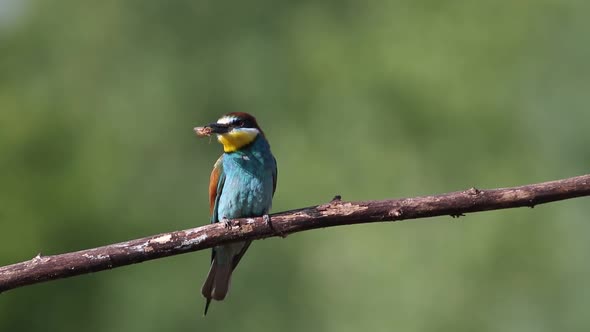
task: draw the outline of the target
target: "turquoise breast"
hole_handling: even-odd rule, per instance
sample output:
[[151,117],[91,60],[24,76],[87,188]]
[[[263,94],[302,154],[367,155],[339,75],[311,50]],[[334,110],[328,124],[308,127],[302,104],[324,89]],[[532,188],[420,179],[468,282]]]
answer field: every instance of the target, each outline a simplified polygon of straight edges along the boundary
[[224,218],[228,219],[246,217],[260,216],[268,213],[271,207],[273,192],[273,177],[276,173],[276,162],[271,153],[269,144],[263,136],[259,136],[247,147],[231,153],[225,153],[222,160],[225,179],[219,200],[217,214],[219,220]]

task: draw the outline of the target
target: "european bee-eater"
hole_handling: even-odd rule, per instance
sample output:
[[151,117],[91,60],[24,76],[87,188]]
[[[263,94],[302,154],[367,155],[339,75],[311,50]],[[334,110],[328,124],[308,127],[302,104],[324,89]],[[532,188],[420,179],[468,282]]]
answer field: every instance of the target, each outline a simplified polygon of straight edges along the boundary
[[[270,146],[263,132],[252,115],[241,112],[225,114],[216,122],[200,128],[194,128],[199,136],[216,134],[218,140],[223,146],[224,152],[216,162],[210,177],[209,196],[211,223],[221,222],[236,218],[266,216],[270,209],[277,181],[277,168],[276,161],[270,150]],[[213,247],[210,270],[201,290],[206,302],[204,313],[206,316],[211,299],[221,301],[226,297],[229,287],[232,273],[250,245],[251,241],[244,241]]]

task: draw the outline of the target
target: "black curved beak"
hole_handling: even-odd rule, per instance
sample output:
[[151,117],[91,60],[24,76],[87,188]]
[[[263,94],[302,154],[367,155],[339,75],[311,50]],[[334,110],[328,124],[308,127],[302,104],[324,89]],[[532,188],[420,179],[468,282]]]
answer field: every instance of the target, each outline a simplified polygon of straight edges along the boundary
[[206,126],[206,127],[211,129],[211,133],[214,134],[223,134],[229,132],[231,129],[229,125],[216,123],[212,123]]

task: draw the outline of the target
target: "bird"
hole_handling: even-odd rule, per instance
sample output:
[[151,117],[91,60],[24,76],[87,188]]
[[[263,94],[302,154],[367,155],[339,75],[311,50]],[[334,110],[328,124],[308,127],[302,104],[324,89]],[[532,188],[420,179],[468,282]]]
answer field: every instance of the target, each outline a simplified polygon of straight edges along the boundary
[[[195,129],[198,136],[205,136],[216,135],[218,141],[222,144],[224,152],[215,163],[210,176],[209,191],[210,223],[222,222],[226,223],[230,219],[263,216],[268,223],[268,217],[277,183],[277,165],[276,160],[271,151],[269,143],[254,116],[244,112],[233,112],[224,115],[215,122]],[[216,246],[212,248],[210,269],[201,289],[202,294],[206,300],[204,313],[206,317],[211,300],[224,301],[229,289],[232,273],[244,255],[252,241],[241,241],[228,244]]]

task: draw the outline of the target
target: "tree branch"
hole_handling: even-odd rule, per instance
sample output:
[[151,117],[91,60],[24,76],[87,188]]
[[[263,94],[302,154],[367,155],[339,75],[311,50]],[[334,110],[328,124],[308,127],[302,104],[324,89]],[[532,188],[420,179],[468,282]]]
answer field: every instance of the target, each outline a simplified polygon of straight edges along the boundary
[[590,195],[590,174],[561,180],[517,187],[483,190],[473,188],[463,191],[431,196],[376,201],[350,202],[341,201],[339,195],[327,204],[273,214],[268,224],[262,217],[237,219],[230,221],[232,227],[226,228],[222,222],[186,230],[172,232],[75,252],[50,256],[38,255],[31,260],[11,265],[0,267],[0,292],[31,284],[105,270],[168,256],[206,249],[218,245],[236,241],[258,239],[294,233],[318,228],[384,221],[395,221],[447,215],[457,217],[472,212],[520,207],[533,207],[538,204]]

